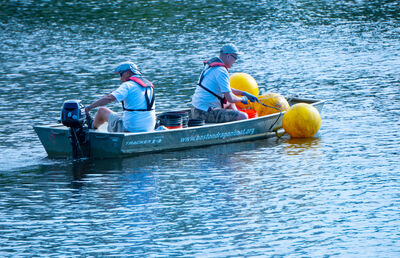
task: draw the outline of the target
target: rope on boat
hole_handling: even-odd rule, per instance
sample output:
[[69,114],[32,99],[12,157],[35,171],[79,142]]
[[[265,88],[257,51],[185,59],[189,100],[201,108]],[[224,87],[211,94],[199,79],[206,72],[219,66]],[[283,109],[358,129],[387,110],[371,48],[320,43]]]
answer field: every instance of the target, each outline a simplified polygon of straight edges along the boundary
[[[282,114],[282,110],[276,107],[270,106],[263,103],[259,101],[258,103],[266,107],[278,110],[279,111],[279,115],[275,122],[274,122],[268,130],[269,132],[272,129],[279,120]],[[278,136],[277,131],[278,130],[274,130],[276,134],[278,137],[279,138],[283,135],[283,134],[279,136]]]

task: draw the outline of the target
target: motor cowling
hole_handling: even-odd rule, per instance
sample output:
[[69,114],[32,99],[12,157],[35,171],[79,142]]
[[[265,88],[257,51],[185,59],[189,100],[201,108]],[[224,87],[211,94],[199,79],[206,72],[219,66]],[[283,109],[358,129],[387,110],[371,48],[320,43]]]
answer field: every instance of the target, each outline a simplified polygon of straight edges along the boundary
[[84,107],[80,100],[69,100],[64,102],[62,107],[61,114],[61,121],[63,125],[68,127],[75,128],[81,128],[85,122],[86,117]]

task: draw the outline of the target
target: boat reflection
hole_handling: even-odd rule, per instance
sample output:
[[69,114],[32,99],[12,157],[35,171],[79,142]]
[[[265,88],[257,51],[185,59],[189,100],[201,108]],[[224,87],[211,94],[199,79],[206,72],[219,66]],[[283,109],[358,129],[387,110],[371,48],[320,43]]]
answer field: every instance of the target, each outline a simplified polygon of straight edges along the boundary
[[267,139],[263,140],[226,144],[176,151],[171,151],[152,154],[143,154],[138,156],[126,158],[108,159],[96,160],[90,159],[74,161],[72,166],[72,170],[74,181],[78,181],[85,177],[85,175],[94,173],[99,174],[103,174],[119,172],[133,172],[138,173],[155,171],[161,168],[173,168],[180,162],[188,162],[201,168],[202,166],[206,170],[213,164],[218,167],[231,163],[249,156],[248,154],[258,149],[268,149],[281,143],[275,139]]

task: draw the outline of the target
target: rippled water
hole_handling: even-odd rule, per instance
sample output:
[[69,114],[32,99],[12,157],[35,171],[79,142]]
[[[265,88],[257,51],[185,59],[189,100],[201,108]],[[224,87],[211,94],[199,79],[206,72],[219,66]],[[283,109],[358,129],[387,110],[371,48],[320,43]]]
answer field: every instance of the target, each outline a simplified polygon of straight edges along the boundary
[[[400,5],[394,1],[132,1],[0,1],[0,168],[0,256],[82,255],[95,256],[208,256],[212,257],[263,256],[309,256],[394,257],[400,255],[399,217],[400,213],[399,155],[400,103]],[[187,106],[204,60],[216,54],[220,45],[229,41],[235,42],[244,54],[230,72],[249,72],[260,85],[273,92],[328,100],[323,110],[321,131],[312,139],[292,140],[287,137],[136,157],[127,159],[77,162],[49,159],[32,129],[32,124],[48,124],[56,121],[62,102],[67,99],[78,98],[88,103],[116,88],[120,82],[111,71],[116,63],[129,59],[134,60],[157,87],[157,111]]]

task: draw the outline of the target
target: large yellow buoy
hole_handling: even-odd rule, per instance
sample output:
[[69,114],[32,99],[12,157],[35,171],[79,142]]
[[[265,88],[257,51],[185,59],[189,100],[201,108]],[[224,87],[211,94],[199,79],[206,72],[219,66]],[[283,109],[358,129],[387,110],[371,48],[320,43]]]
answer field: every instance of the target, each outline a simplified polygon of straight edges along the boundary
[[252,103],[252,108],[256,110],[259,117],[264,116],[275,113],[280,112],[279,110],[284,111],[288,110],[290,106],[286,99],[281,95],[277,93],[266,93],[261,95],[258,99],[259,99],[260,103]]
[[299,103],[294,105],[284,114],[282,122],[283,127],[288,134],[292,137],[297,138],[305,138],[314,136],[318,131],[320,127],[321,123],[321,118],[319,112],[316,108],[309,104],[303,103]]
[[[239,90],[244,91],[257,97],[259,96],[259,90],[258,85],[255,79],[250,75],[246,73],[235,73],[230,76],[230,87]],[[236,106],[240,109],[248,109],[250,108],[250,104],[246,105],[241,103],[236,103]]]

